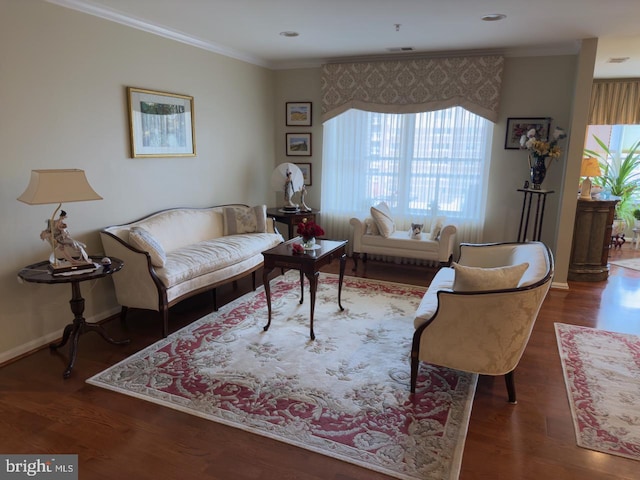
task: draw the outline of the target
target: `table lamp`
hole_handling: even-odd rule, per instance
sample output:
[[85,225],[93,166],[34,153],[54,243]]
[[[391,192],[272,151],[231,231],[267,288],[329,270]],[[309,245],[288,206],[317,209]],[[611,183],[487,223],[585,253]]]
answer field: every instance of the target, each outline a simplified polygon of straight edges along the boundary
[[302,189],[304,185],[304,178],[302,172],[299,167],[292,163],[282,163],[277,166],[273,172],[271,178],[271,184],[274,189],[278,191],[284,191],[284,204],[281,210],[286,213],[295,213],[299,211],[299,206],[293,203],[292,199],[294,194]]
[[[89,184],[84,171],[79,169],[48,169],[44,170],[32,170],[29,183],[23,194],[16,199],[29,205],[58,204],[51,217],[47,222],[47,229],[41,233],[41,238],[49,240],[52,250],[52,256],[50,260],[50,268],[53,274],[88,267],[93,267],[93,263],[89,262],[87,258],[83,258],[79,260],[70,257],[64,262],[59,262],[57,249],[58,245],[54,229],[56,213],[61,209],[62,203],[95,200],[102,200],[101,196],[97,194]],[[65,213],[61,210],[60,222],[64,220]],[[83,257],[87,256],[81,247]]]
[[591,193],[592,183],[589,177],[594,177],[601,176],[601,172],[598,160],[592,157],[586,157],[588,158],[583,158],[581,166],[580,176],[585,177],[582,183],[581,187],[581,191],[580,200],[592,200]]

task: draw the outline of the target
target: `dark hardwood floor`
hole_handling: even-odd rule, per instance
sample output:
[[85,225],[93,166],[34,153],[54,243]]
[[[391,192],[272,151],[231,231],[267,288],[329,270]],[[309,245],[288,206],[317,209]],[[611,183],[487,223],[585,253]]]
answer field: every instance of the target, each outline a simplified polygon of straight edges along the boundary
[[[70,379],[63,380],[62,373],[66,365],[66,348],[59,354],[43,349],[0,368],[0,453],[76,453],[80,458],[79,479],[164,479],[279,480],[290,479],[377,480],[389,477],[331,458],[127,396],[88,385],[84,380],[159,339],[161,328],[158,313],[131,311],[126,328],[117,321],[105,322],[105,328],[115,337],[130,337],[131,345],[119,347],[108,344],[93,333],[81,336],[77,363]],[[613,266],[608,281],[593,283],[570,283],[570,290],[552,290],[545,301],[526,351],[516,372],[518,405],[507,404],[503,378],[481,377],[478,384],[462,462],[461,479],[550,479],[636,479],[640,477],[640,462],[595,452],[577,447],[554,334],[554,321],[636,334],[640,334],[640,271]],[[427,286],[434,272],[428,269],[367,262],[366,273],[360,265],[359,276]],[[209,312],[213,306],[206,295],[182,303],[172,310],[170,328],[174,331]],[[230,286],[219,289],[219,305],[250,291],[250,280],[244,279],[235,291]],[[612,253],[612,257],[640,256],[640,252],[628,244]],[[325,271],[337,272],[336,262]],[[346,272],[350,274],[352,265],[349,260]]]

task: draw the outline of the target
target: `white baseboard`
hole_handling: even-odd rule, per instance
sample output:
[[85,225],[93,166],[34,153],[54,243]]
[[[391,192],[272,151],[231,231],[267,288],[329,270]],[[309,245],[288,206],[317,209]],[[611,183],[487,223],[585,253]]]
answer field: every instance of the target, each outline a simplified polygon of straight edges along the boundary
[[[33,340],[7,351],[0,353],[0,364],[6,362],[54,342],[62,336],[65,327]],[[99,323],[104,320],[116,315],[121,311],[121,307],[118,306],[105,312],[102,312],[98,315],[85,319],[89,323]]]
[[552,282],[551,287],[552,289],[567,290],[569,289],[569,287],[568,283],[564,282],[565,283],[557,282]]

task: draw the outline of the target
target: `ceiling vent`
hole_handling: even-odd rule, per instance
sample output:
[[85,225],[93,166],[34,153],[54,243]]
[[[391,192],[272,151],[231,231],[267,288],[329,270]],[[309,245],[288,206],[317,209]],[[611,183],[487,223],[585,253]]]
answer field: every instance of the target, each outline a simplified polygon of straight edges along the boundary
[[629,60],[631,58],[629,57],[614,57],[616,58],[611,58],[606,62],[609,63],[623,63]]
[[392,48],[387,48],[387,51],[392,52],[408,52],[416,50],[413,48],[415,47],[390,47]]

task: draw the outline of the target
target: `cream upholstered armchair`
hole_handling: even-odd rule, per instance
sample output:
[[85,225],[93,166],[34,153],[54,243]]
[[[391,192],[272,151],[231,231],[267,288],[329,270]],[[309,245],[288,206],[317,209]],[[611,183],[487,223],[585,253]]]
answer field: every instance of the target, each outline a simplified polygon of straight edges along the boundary
[[524,351],[543,301],[550,287],[554,269],[553,257],[549,249],[541,242],[472,245],[462,244],[459,262],[438,271],[421,302],[414,320],[414,333],[411,356],[411,392],[416,392],[420,361],[483,375],[505,375],[509,403],[516,403],[514,372]]

